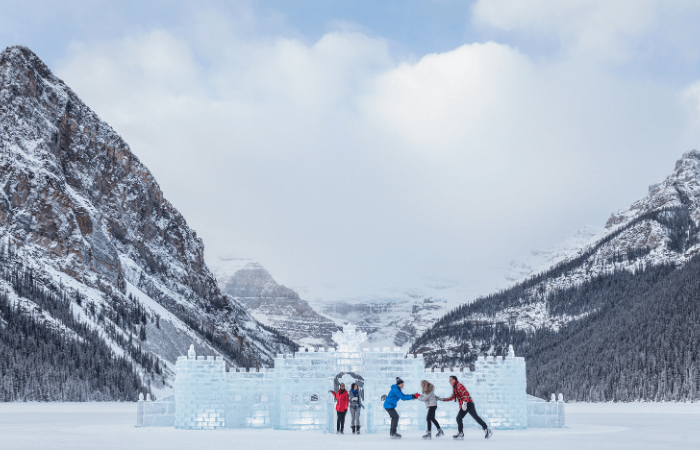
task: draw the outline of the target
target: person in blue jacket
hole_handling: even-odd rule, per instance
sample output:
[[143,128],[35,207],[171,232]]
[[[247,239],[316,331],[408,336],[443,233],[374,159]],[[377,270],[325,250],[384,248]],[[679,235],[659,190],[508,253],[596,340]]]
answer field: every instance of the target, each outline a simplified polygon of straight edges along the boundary
[[400,439],[401,435],[397,433],[398,422],[399,420],[399,414],[395,411],[399,400],[407,401],[408,400],[413,400],[419,396],[418,393],[411,395],[403,394],[402,389],[405,382],[398,377],[396,379],[396,384],[391,386],[391,390],[386,397],[385,395],[384,408],[391,417],[391,422],[390,435],[392,439]]

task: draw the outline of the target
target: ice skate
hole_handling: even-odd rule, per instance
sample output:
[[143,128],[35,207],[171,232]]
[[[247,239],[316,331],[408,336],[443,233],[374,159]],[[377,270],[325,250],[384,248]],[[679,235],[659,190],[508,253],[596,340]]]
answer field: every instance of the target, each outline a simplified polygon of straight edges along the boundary
[[393,439],[401,439],[402,436],[400,434],[396,433],[395,433],[390,437]]
[[464,435],[463,432],[460,432],[452,437],[457,440],[462,440],[464,439]]
[[424,435],[423,434],[422,438],[427,440],[432,439],[432,436],[431,431],[429,431]]
[[356,434],[359,435],[360,433],[360,426],[357,426],[356,429]]
[[490,428],[487,428],[488,429],[484,430],[485,432],[485,439],[489,439],[493,434],[493,433]]
[[438,430],[435,437],[438,438],[443,436],[444,434],[443,430],[442,429],[438,429]]
[[356,427],[354,426],[350,427],[352,428],[352,434],[355,435],[356,433]]

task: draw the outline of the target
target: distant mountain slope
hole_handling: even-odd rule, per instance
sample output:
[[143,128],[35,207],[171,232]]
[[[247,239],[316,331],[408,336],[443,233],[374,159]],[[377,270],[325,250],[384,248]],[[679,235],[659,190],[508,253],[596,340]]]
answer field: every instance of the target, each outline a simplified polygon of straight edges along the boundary
[[[582,382],[571,373],[564,380],[560,365],[565,361],[577,364],[569,355],[578,355],[579,370],[586,370],[586,365],[596,365],[595,359],[602,352],[626,363],[618,369],[617,376],[624,379],[638,373],[634,357],[628,352],[639,351],[659,356],[667,352],[684,352],[693,341],[686,339],[659,339],[656,343],[641,332],[654,325],[654,317],[647,317],[636,305],[658,303],[653,310],[662,317],[674,317],[675,308],[684,309],[685,294],[670,292],[669,279],[690,281],[692,277],[675,274],[673,268],[685,265],[699,252],[700,152],[692,151],[683,155],[672,173],[662,182],[650,187],[649,195],[626,209],[613,215],[606,225],[606,231],[595,240],[558,264],[510,288],[459,307],[444,316],[414,342],[412,351],[423,352],[430,363],[439,365],[468,364],[480,353],[501,354],[509,343],[517,343],[531,362],[528,367],[531,390],[553,389],[552,377],[560,377],[555,384],[577,399],[613,399],[623,394],[589,371],[586,380],[587,392],[572,388],[568,381]],[[603,349],[598,343],[610,338],[635,341],[635,333],[621,334],[609,328],[613,324],[640,327],[637,331],[639,339],[646,339],[650,347],[640,350],[627,346],[610,344],[610,350]],[[664,398],[672,392],[667,385],[658,396],[650,388],[631,394],[625,398]],[[657,324],[657,330],[681,336],[684,324]],[[659,367],[674,371],[683,370],[677,365],[659,363]],[[597,336],[587,339],[576,332],[585,329]],[[547,378],[542,371],[557,367]],[[551,361],[538,360],[546,353]],[[690,322],[691,329],[697,329],[697,322]],[[630,316],[630,310],[642,315],[636,317]],[[689,389],[686,397],[696,395]],[[684,271],[693,271],[690,264]]]
[[335,345],[331,335],[338,330],[338,326],[331,320],[318,313],[293,290],[278,284],[269,273],[258,263],[243,259],[225,258],[220,258],[219,264],[213,269],[222,291],[244,306],[257,320],[284,332],[288,336],[296,342],[307,345],[330,347]]
[[[96,329],[106,330],[105,340],[117,350],[138,344],[165,363],[164,384],[173,375],[168,366],[194,342],[201,352],[212,354],[219,351],[234,365],[271,364],[274,354],[297,348],[294,343],[274,330],[259,323],[239,304],[221,292],[203,257],[204,245],[176,209],[164,197],[154,177],[119,136],[91,110],[26,47],[10,47],[0,54],[0,237],[5,248],[12,251],[13,262],[32,272],[42,286],[54,285],[69,293],[75,314]],[[142,316],[146,339],[136,344],[133,338],[144,334],[132,320],[137,312]],[[3,285],[5,292],[12,296],[12,285]],[[25,298],[26,307],[30,307],[31,299]]]
[[[349,321],[368,334],[367,347],[407,346],[409,342],[445,312],[448,301],[442,298],[435,298],[425,294],[395,292],[388,294],[344,300],[318,300],[311,302],[301,298],[294,290],[278,284],[267,270],[258,263],[246,258],[236,258],[228,257],[212,263],[213,271],[222,291],[246,307],[257,320],[283,332],[300,344],[327,347],[337,345],[332,339],[332,334]],[[455,287],[453,283],[435,282],[426,291],[444,293]]]

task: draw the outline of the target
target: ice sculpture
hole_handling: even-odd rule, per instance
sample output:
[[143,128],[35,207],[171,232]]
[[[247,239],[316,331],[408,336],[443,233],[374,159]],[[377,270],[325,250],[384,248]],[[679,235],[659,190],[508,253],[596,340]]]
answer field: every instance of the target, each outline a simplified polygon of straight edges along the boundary
[[339,331],[332,333],[332,338],[338,345],[337,350],[341,352],[359,352],[361,343],[367,340],[367,332],[358,332],[355,325],[349,324],[344,326],[342,331]]
[[[389,417],[383,409],[382,395],[387,393],[397,376],[405,380],[404,393],[420,392],[420,380],[426,379],[435,385],[437,396],[448,397],[452,390],[448,380],[453,374],[467,387],[475,401],[480,416],[494,429],[521,429],[530,426],[564,427],[564,400],[548,402],[526,396],[525,360],[515,356],[511,345],[505,357],[481,357],[474,363],[475,371],[449,368],[426,369],[422,355],[404,354],[399,348],[361,349],[361,345],[366,339],[366,333],[357,330],[355,326],[347,324],[342,331],[332,334],[338,349],[308,348],[294,354],[278,354],[273,369],[232,368],[227,373],[224,360],[220,357],[197,356],[192,345],[187,356],[178,357],[176,369],[175,395],[156,402],[139,401],[137,425],[174,425],[179,428],[196,429],[235,428],[269,428],[293,430],[334,430],[335,418],[334,400],[327,390],[337,389],[341,382],[349,386],[353,381],[358,384],[365,407],[361,416],[363,430],[370,433],[389,429]],[[400,403],[400,430],[421,430],[425,428],[426,411],[423,403],[414,400]],[[436,417],[444,428],[456,427],[457,403],[439,403]],[[467,420],[464,426],[476,426],[475,422]]]

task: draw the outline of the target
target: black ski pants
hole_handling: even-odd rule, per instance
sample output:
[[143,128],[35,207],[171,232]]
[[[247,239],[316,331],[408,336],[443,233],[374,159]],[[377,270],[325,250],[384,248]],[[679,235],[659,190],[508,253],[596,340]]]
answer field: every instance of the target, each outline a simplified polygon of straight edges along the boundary
[[467,413],[471,415],[474,420],[485,430],[487,427],[486,423],[479,417],[477,413],[473,402],[468,402],[466,411],[460,408],[459,412],[456,419],[458,426],[458,430],[460,433],[463,432],[463,419]]
[[435,417],[437,406],[430,406],[428,409],[427,418],[426,416],[427,424],[427,431],[430,432],[432,424],[435,424],[437,430],[440,430],[440,426]]
[[337,431],[344,431],[345,418],[346,416],[347,410],[343,411],[337,411]]
[[396,434],[399,420],[399,414],[397,413],[395,408],[390,408],[392,409],[385,409],[391,418],[390,436]]

